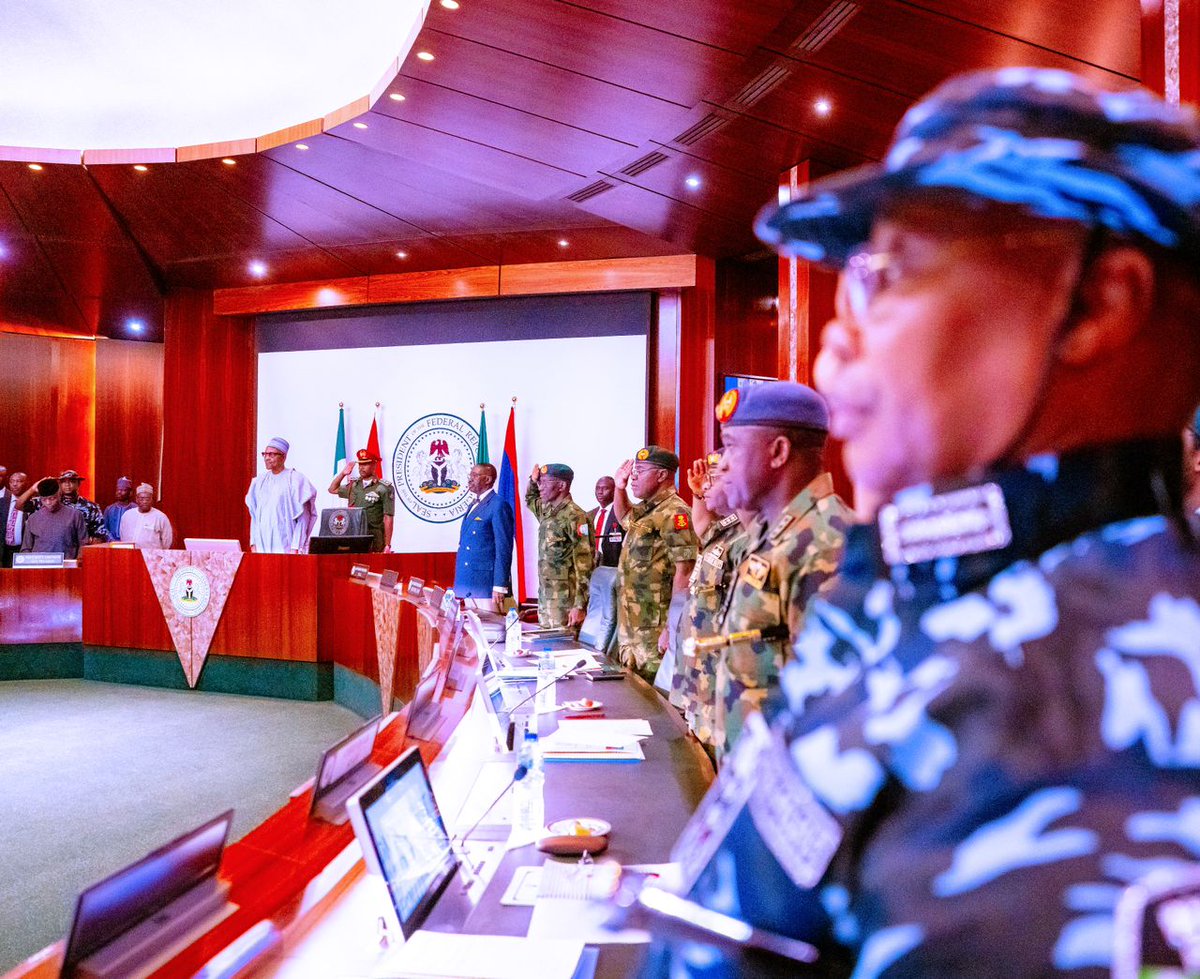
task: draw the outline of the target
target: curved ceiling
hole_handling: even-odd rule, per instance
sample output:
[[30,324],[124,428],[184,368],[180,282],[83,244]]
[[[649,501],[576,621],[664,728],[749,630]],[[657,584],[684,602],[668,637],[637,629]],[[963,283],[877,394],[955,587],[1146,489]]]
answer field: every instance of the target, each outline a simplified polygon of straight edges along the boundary
[[327,114],[367,94],[404,55],[429,0],[162,0],[40,0],[0,5],[0,146],[86,150],[184,146],[252,138]]

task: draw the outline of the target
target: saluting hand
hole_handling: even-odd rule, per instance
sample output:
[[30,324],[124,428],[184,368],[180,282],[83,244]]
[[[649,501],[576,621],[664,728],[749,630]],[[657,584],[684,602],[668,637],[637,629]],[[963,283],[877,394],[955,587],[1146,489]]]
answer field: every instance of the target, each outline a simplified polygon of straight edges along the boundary
[[536,483],[540,477],[541,473],[541,468],[540,464],[535,464],[530,477],[530,481]]
[[706,459],[702,458],[694,461],[687,473],[687,483],[693,495],[697,497],[703,497],[707,486],[709,467]]
[[617,469],[614,475],[614,479],[617,490],[625,491],[632,473],[633,465],[633,459],[628,459],[621,464]]
[[344,478],[352,474],[355,466],[355,461],[348,461],[339,475],[344,479]]

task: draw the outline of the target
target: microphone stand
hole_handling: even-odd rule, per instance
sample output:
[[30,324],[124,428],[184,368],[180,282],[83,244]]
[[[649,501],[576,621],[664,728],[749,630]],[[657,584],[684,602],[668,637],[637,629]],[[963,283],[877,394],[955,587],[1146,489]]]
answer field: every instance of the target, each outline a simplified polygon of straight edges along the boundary
[[469,854],[466,848],[466,842],[487,816],[516,783],[525,778],[529,770],[527,766],[519,763],[514,772],[513,776],[500,793],[489,805],[470,828],[465,833],[457,834],[451,838],[451,847],[458,850],[460,858],[460,866],[465,872],[463,886],[464,891],[468,890],[478,878],[478,871],[483,862],[482,858],[477,865],[472,865]]

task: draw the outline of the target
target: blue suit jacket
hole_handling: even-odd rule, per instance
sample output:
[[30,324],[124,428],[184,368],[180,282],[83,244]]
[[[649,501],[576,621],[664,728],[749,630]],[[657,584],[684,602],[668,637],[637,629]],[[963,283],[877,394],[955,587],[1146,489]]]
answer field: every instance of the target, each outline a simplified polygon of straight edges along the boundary
[[462,521],[456,564],[454,591],[458,597],[490,598],[494,588],[511,589],[511,563],[514,538],[514,515],[511,506],[493,492],[483,504],[468,512]]

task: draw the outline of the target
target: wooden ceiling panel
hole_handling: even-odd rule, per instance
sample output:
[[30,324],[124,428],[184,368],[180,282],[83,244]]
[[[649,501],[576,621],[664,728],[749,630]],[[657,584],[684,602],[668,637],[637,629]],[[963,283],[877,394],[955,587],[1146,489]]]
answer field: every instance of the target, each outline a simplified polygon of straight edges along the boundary
[[[241,252],[233,254],[177,261],[166,266],[164,271],[168,281],[172,287],[218,288],[347,277],[355,274],[352,268],[329,251],[309,247],[297,250]],[[262,277],[253,276],[247,266],[251,259],[261,261],[267,266],[267,274]]]
[[234,198],[193,164],[156,166],[141,174],[126,166],[95,167],[91,170],[104,193],[124,216],[132,232],[159,266],[190,260],[233,255],[245,256],[245,260],[267,252],[301,249],[311,244],[307,240],[248,204]]
[[97,193],[87,169],[77,165],[48,164],[40,171],[32,171],[25,164],[3,162],[0,166],[0,183],[28,232],[41,238],[68,239],[112,243],[124,241],[124,235],[102,197]]
[[215,160],[187,164],[212,180],[233,199],[239,200],[317,245],[323,246],[344,245],[390,240],[422,235],[421,230],[382,210],[328,185],[313,179],[266,156],[254,156],[239,161],[232,167]]
[[[433,6],[426,28],[419,34],[415,50],[426,50],[437,58],[437,33],[450,34],[615,84],[690,108],[740,63],[742,56],[565,3],[547,3],[540,0],[505,0],[504,4],[468,3],[450,13]],[[438,77],[427,73],[422,63],[410,58],[405,73],[418,78]],[[436,71],[436,60],[426,66],[430,72]]]
[[438,49],[437,61],[428,64],[411,58],[388,91],[409,97],[411,83],[426,81],[505,106],[626,143],[638,144],[672,127],[688,113],[686,107],[592,77],[449,34],[430,31],[430,43]]
[[794,5],[790,0],[763,0],[759,2],[731,2],[727,0],[691,0],[687,3],[646,3],[642,0],[572,0],[574,5],[700,43],[744,55],[749,53],[789,12]]
[[[352,269],[356,275],[378,275],[474,267],[499,264],[499,251],[494,243],[482,242],[488,247],[475,250],[465,247],[455,239],[431,236],[362,245],[342,246],[330,249],[331,253]],[[405,258],[398,257],[398,252],[404,252]]]
[[[491,248],[495,264],[506,265],[587,260],[596,260],[677,254],[679,249],[667,242],[626,227],[606,223],[591,227],[579,227],[564,231],[525,232],[487,236],[487,240],[480,240],[482,236],[461,236],[453,239],[465,247],[480,251]],[[593,223],[597,222],[596,216],[588,216]]]
[[375,106],[374,115],[382,114],[404,122],[447,134],[576,173],[589,173],[629,151],[631,144],[611,139],[534,114],[517,110],[414,78],[406,79],[404,103],[382,98]]
[[80,242],[50,241],[42,244],[47,257],[63,281],[69,283],[73,295],[83,312],[89,327],[100,334],[124,333],[123,327],[130,318],[140,320],[149,327],[160,326],[162,298],[144,263],[134,248],[127,244],[108,246]]

